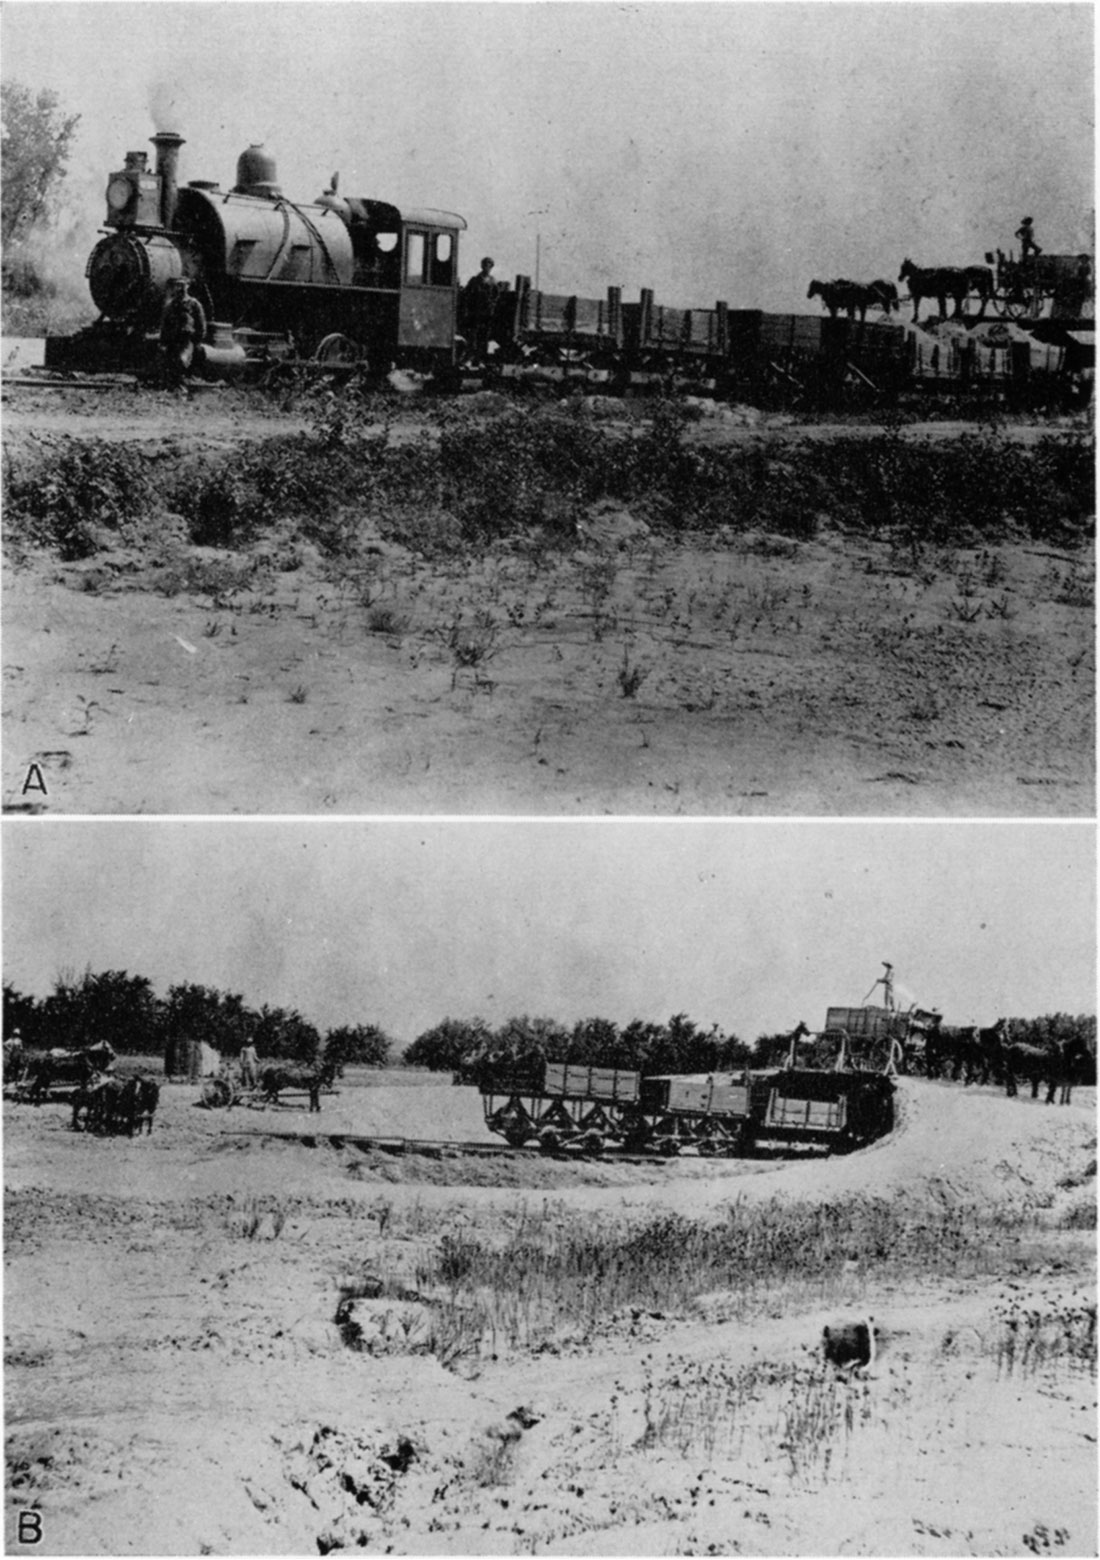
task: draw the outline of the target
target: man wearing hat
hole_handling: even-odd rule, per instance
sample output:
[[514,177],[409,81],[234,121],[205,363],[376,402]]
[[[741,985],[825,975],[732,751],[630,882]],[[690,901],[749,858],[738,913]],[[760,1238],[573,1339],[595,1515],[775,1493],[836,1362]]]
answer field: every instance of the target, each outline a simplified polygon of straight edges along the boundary
[[465,328],[471,356],[482,358],[487,356],[490,336],[500,284],[492,277],[494,262],[492,258],[486,257],[481,260],[481,271],[468,281],[464,290],[464,304]]
[[204,338],[206,330],[205,314],[199,301],[190,295],[188,279],[182,277],[171,280],[161,318],[159,338],[161,358],[165,379],[169,386],[177,388],[181,387],[194,362],[196,351]]
[[1021,250],[1021,261],[1027,261],[1030,256],[1038,256],[1043,252],[1035,241],[1033,233],[1033,217],[1025,216],[1022,220],[1020,228],[1016,230],[1015,236],[1020,240]]

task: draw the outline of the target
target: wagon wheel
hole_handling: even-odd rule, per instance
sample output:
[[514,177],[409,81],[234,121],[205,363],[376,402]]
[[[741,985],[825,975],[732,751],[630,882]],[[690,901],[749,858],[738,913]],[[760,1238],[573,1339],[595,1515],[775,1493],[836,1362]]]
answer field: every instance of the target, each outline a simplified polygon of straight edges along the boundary
[[201,1098],[203,1105],[209,1108],[226,1108],[232,1104],[233,1092],[227,1080],[219,1077],[214,1077],[206,1080],[202,1088]]
[[994,301],[999,312],[1003,317],[1016,321],[1024,317],[1028,313],[1029,300],[1028,295],[1023,289],[1014,288],[1009,291],[994,295]]
[[509,1145],[516,1148],[522,1148],[527,1142],[530,1136],[530,1128],[526,1126],[514,1126],[504,1130],[505,1138]]
[[354,367],[365,362],[365,355],[357,343],[351,338],[341,333],[331,333],[322,338],[314,352],[314,360],[330,368]]

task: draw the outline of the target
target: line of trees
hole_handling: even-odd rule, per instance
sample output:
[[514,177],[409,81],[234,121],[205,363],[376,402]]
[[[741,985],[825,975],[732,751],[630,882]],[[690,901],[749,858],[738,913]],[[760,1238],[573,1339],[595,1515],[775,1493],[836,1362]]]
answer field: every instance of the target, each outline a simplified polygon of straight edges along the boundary
[[340,1026],[323,1032],[295,1010],[269,1007],[249,1008],[241,996],[188,982],[170,987],[166,998],[157,997],[148,978],[110,970],[96,973],[88,969],[82,975],[60,974],[51,993],[41,1000],[24,994],[8,983],[3,986],[3,1030],[8,1039],[18,1030],[24,1047],[76,1049],[107,1040],[118,1053],[164,1056],[168,1072],[182,1071],[186,1046],[201,1040],[225,1056],[235,1056],[250,1038],[261,1056],[310,1063],[322,1054],[340,1064],[386,1065],[390,1060],[394,1041],[377,1025]]
[[[45,999],[25,995],[9,984],[3,986],[3,1031],[6,1039],[18,1031],[25,1047],[75,1049],[107,1040],[120,1053],[164,1056],[168,1072],[190,1044],[201,1040],[224,1056],[235,1056],[250,1038],[261,1056],[309,1063],[323,1054],[339,1063],[381,1066],[396,1062],[452,1074],[460,1081],[475,1082],[483,1070],[533,1073],[548,1061],[618,1068],[647,1074],[721,1072],[782,1065],[788,1055],[789,1034],[759,1036],[751,1046],[714,1025],[705,1030],[683,1013],[661,1025],[637,1019],[622,1027],[604,1018],[587,1018],[568,1026],[546,1017],[516,1016],[494,1029],[483,1018],[447,1018],[422,1033],[399,1058],[393,1040],[376,1024],[341,1026],[323,1032],[294,1009],[247,1007],[242,996],[191,983],[173,985],[165,998],[157,997],[148,978],[110,970],[95,973],[88,969],[81,975],[62,973]],[[1081,1038],[1096,1057],[1097,1017],[1058,1013],[1010,1020],[1012,1040],[1041,1046]],[[798,1059],[806,1065],[829,1065],[803,1044]]]
[[661,1025],[637,1019],[623,1027],[603,1018],[586,1018],[569,1027],[549,1018],[515,1016],[494,1030],[482,1019],[447,1019],[420,1035],[405,1052],[405,1063],[452,1073],[458,1081],[475,1081],[483,1070],[508,1070],[518,1074],[533,1072],[545,1062],[565,1062],[638,1071],[653,1074],[737,1070],[751,1059],[751,1048],[716,1025],[704,1031],[683,1013]]

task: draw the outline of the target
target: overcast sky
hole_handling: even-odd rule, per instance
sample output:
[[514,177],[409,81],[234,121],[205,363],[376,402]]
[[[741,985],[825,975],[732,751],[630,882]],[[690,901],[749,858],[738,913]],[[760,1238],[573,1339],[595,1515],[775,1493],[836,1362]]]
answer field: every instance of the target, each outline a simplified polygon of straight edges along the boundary
[[345,193],[457,210],[469,223],[462,272],[491,252],[501,277],[533,271],[539,233],[544,288],[600,295],[609,284],[654,287],[659,302],[816,310],[805,295],[813,277],[895,278],[905,256],[925,265],[980,263],[986,249],[1010,246],[1022,215],[1034,215],[1039,242],[1051,253],[1089,248],[1093,194],[1093,12],[1090,4],[826,3],[442,3],[117,3],[5,0],[0,17],[4,76],[59,91],[66,110],[82,115],[69,186],[82,222],[68,264],[81,287],[84,256],[100,220],[107,174],[153,133],[155,114],[186,137],[181,176],[233,183],[237,154],[251,141],[265,141],[291,198],[313,200],[338,168]]
[[1096,995],[1095,830],[1090,824],[647,822],[482,823],[82,822],[35,820],[4,825],[4,979],[43,997],[61,970],[114,969],[149,976],[158,994],[189,980],[242,994],[249,1004],[295,1007],[321,1028],[376,1021],[403,1044],[446,1016],[483,1016],[495,1025],[520,1012],[572,1022],[584,1016],[662,1021],[679,1011],[748,1040],[805,1022],[820,1029],[828,1005],[860,1005],[890,959],[903,986],[956,1023],[1061,1011],[1094,1012]]

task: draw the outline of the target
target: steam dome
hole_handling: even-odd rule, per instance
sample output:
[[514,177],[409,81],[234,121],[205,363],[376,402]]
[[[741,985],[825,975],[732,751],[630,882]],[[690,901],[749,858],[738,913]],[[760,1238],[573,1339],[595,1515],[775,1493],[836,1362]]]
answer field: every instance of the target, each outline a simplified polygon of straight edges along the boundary
[[275,159],[263,149],[262,144],[253,144],[239,156],[237,166],[237,183],[233,193],[258,196],[277,197],[282,193],[278,183]]

